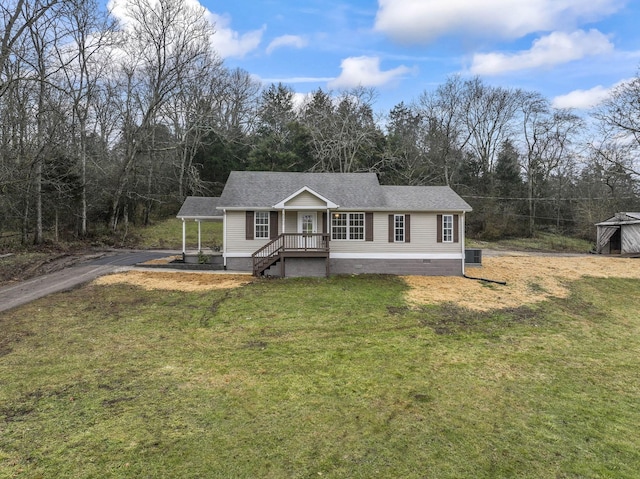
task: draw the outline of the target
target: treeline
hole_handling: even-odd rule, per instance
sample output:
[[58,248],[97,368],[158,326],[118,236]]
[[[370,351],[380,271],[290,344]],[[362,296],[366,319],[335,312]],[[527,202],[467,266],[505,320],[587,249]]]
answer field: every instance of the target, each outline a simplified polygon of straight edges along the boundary
[[594,223],[619,210],[640,210],[638,153],[640,149],[640,78],[620,86],[598,110],[583,118],[568,110],[555,109],[540,93],[491,86],[479,78],[450,77],[443,85],[384,113],[375,112],[376,90],[361,88],[337,92],[317,90],[300,102],[294,90],[282,85],[262,86],[245,71],[228,69],[212,49],[210,39],[215,33],[202,11],[179,0],[130,0],[127,21],[119,24],[93,0],[13,0],[1,8],[0,87],[0,234],[20,234],[23,243],[42,243],[45,238],[86,237],[100,230],[126,228],[129,222],[147,224],[153,212],[173,209],[188,195],[219,195],[230,170],[377,172],[383,184],[450,185],[475,208],[468,219],[469,235],[481,238],[530,235],[543,228],[592,239]]

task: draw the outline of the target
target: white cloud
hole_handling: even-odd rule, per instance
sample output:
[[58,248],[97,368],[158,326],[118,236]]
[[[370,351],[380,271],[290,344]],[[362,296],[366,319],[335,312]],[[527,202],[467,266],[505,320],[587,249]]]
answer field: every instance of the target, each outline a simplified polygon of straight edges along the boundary
[[423,43],[451,33],[460,33],[470,36],[485,36],[505,38],[518,38],[534,32],[560,30],[573,27],[579,22],[595,20],[615,12],[624,4],[624,0],[482,0],[378,0],[379,6],[375,23],[375,29],[398,41],[409,43]]
[[313,95],[312,93],[299,93],[295,92],[293,96],[293,100],[294,108],[299,111],[300,110],[312,99]]
[[495,75],[509,71],[513,71],[551,66],[565,63],[589,56],[609,53],[614,50],[614,46],[605,35],[596,30],[585,31],[579,30],[572,33],[555,32],[534,41],[531,49],[511,54],[498,53],[478,54],[474,55],[472,65],[470,69],[472,73],[482,75]]
[[281,83],[285,84],[308,83],[320,83],[329,82],[335,79],[332,77],[284,77],[262,78],[254,76],[257,80],[263,83],[268,84],[275,83],[273,84]]
[[275,38],[269,45],[266,50],[269,55],[275,50],[282,47],[290,47],[300,49],[305,47],[308,43],[306,39],[302,37],[293,35],[286,35]]
[[552,104],[554,108],[588,109],[596,106],[609,97],[611,89],[600,86],[597,86],[588,90],[575,90],[565,95],[558,96],[553,99]]
[[210,20],[214,25],[215,33],[212,37],[212,44],[217,53],[223,58],[235,57],[242,58],[248,53],[256,49],[261,42],[266,26],[263,26],[260,30],[255,30],[240,34],[230,28],[231,18],[226,15],[220,15],[213,13],[209,13]]
[[389,83],[409,73],[411,69],[405,66],[401,66],[391,70],[383,71],[380,70],[380,59],[377,57],[360,56],[362,57],[351,57],[344,59],[341,63],[342,72],[339,77],[329,82],[329,88],[348,88],[360,86],[369,87],[378,87]]
[[[211,12],[205,8],[204,10],[207,19],[214,26],[215,32],[210,42],[216,51],[222,58],[235,57],[241,58],[258,47],[261,42],[266,27],[264,26],[258,30],[254,30],[241,34],[231,28],[231,18],[226,15],[221,15]],[[126,26],[130,23],[128,11],[128,6],[129,0],[109,0],[107,4],[108,8],[117,19]],[[187,6],[195,8],[204,8],[199,0],[184,0]]]
[[552,105],[556,108],[564,108],[587,109],[592,108],[607,100],[614,90],[619,87],[634,81],[634,79],[623,79],[608,88],[599,85],[593,88],[586,90],[575,90],[565,95],[558,96],[553,99]]

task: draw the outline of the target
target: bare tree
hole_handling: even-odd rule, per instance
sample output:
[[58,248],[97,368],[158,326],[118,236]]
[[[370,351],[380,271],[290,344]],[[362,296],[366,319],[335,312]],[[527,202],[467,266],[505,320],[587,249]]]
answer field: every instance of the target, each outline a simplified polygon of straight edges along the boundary
[[[4,73],[6,64],[15,53],[15,47],[23,36],[28,34],[33,25],[46,15],[48,11],[58,4],[59,0],[11,0],[0,4],[0,14],[2,37],[0,41],[0,76]],[[8,78],[4,78],[0,77],[0,97],[2,96],[12,81],[17,81],[16,77]]]
[[433,92],[424,92],[419,99],[417,109],[423,118],[421,147],[424,152],[426,160],[430,163],[432,169],[437,172],[435,183],[451,186],[456,172],[460,165],[461,153],[468,145],[471,135],[465,128],[465,84],[459,76],[453,76]]
[[529,234],[534,235],[537,204],[537,199],[544,195],[544,187],[549,180],[550,176],[571,159],[572,153],[570,149],[573,141],[583,126],[582,120],[568,110],[555,110],[551,108],[548,101],[538,93],[522,93],[521,100],[519,106],[522,124],[522,148],[525,153],[521,156],[523,160],[522,167],[525,172],[529,210]]
[[201,60],[209,55],[212,30],[204,15],[204,9],[190,6],[180,0],[131,0],[129,4],[130,30],[126,39],[127,57],[123,68],[126,99],[123,103],[123,131],[122,135],[123,155],[120,169],[112,196],[110,226],[116,230],[124,193],[133,168],[140,153],[138,145],[149,144],[148,139],[162,107],[187,83],[199,74],[198,69]]
[[83,238],[87,233],[87,138],[89,131],[88,123],[99,85],[100,78],[108,74],[107,67],[111,61],[109,53],[115,42],[114,25],[107,15],[101,13],[96,0],[69,0],[64,4],[67,23],[68,37],[65,42],[56,45],[56,51],[60,64],[64,65],[61,83],[72,104],[72,144],[80,169],[81,192],[80,197],[80,222],[79,233]]
[[509,138],[512,131],[513,121],[518,105],[519,92],[498,87],[487,86],[477,77],[464,82],[462,113],[466,130],[469,140],[464,142],[479,161],[481,175],[491,183],[494,169],[494,163],[497,158],[497,153],[503,142]]
[[[612,92],[610,96],[595,112],[594,116],[599,122],[602,136],[601,140],[593,144],[594,149],[601,158],[632,174],[638,179],[640,175],[640,75],[630,81],[617,86]],[[624,148],[628,154],[623,157],[609,154],[613,151],[618,152]]]
[[220,60],[212,56],[204,58],[199,69],[199,75],[193,77],[181,87],[161,109],[163,117],[167,119],[176,141],[176,146],[174,154],[174,163],[178,177],[178,198],[182,201],[186,195],[204,191],[198,171],[194,164],[194,160],[210,133],[215,130],[214,113],[216,101],[215,96],[216,86],[223,71]]
[[44,8],[40,2],[35,2],[30,11],[27,6],[28,17],[36,20],[28,22],[28,31],[30,42],[30,49],[24,57],[32,72],[31,81],[34,87],[36,119],[35,147],[32,151],[32,158],[35,210],[35,222],[34,243],[39,244],[43,242],[43,167],[46,155],[50,153],[51,142],[47,140],[47,120],[61,117],[50,114],[60,109],[52,107],[51,94],[53,79],[62,67],[55,59],[54,47],[63,35],[56,26],[60,15],[53,9],[47,8],[40,14]]

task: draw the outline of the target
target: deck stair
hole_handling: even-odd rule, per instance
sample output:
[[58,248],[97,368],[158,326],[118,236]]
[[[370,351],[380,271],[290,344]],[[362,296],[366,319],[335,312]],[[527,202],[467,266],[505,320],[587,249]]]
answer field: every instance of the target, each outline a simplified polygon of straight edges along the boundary
[[327,259],[327,276],[328,274],[329,242],[329,234],[315,233],[308,234],[302,233],[283,233],[268,243],[252,254],[253,270],[253,275],[257,277],[263,276],[265,272],[280,261],[280,276],[284,276],[284,266],[285,258],[290,257],[306,258],[317,257],[323,257]]

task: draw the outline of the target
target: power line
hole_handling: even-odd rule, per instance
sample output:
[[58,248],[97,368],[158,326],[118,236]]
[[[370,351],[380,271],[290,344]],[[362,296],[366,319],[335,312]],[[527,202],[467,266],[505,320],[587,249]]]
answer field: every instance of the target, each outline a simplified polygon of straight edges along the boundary
[[594,201],[617,200],[634,199],[640,199],[640,196],[635,195],[631,196],[613,197],[574,197],[568,198],[542,197],[535,197],[531,198],[525,197],[502,197],[490,196],[468,195],[459,195],[463,198],[476,199],[501,200],[506,200],[513,201],[517,200],[522,201]]

